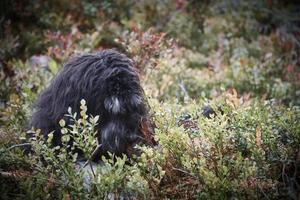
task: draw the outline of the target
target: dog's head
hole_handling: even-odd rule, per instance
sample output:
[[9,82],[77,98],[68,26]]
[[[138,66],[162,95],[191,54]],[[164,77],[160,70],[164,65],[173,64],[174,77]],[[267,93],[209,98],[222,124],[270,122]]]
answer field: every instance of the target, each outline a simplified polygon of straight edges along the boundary
[[136,153],[134,146],[137,144],[155,145],[155,142],[153,138],[154,132],[152,123],[148,114],[148,110],[143,97],[138,94],[127,93],[129,94],[116,96],[108,97],[104,100],[104,108],[107,112],[100,129],[100,133],[98,136],[99,143],[101,143],[103,152],[107,152],[107,151],[119,156],[120,155],[125,154],[129,156],[134,153]]

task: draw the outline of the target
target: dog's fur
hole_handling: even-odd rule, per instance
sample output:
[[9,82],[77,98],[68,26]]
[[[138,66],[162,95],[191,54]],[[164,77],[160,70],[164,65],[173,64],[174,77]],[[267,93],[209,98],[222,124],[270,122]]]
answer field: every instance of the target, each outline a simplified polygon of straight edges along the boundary
[[79,112],[80,103],[81,99],[85,99],[88,108],[87,113],[94,116],[99,115],[100,119],[97,138],[101,148],[102,153],[112,152],[116,155],[126,154],[129,155],[134,145],[141,142],[155,144],[152,135],[153,131],[149,125],[148,107],[145,102],[143,89],[140,84],[140,80],[133,61],[124,55],[112,50],[105,50],[98,53],[79,56],[72,58],[61,70],[51,83],[49,87],[44,90],[35,104],[35,111],[30,122],[30,126],[40,130],[46,136],[54,130],[53,146],[61,145],[61,133],[58,123],[63,117],[69,125],[71,122],[65,117],[68,107],[71,107],[73,112]]

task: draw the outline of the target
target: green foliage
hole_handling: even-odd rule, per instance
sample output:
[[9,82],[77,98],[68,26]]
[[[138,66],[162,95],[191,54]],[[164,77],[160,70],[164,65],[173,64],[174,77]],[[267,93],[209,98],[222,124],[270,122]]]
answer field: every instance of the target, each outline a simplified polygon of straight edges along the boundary
[[[32,166],[33,173],[31,174],[30,178],[26,178],[18,183],[24,192],[20,197],[29,199],[44,198],[48,199],[55,198],[62,198],[65,196],[69,196],[73,198],[86,198],[90,199],[107,198],[114,195],[119,196],[129,195],[144,198],[149,195],[148,183],[141,174],[140,167],[146,165],[142,163],[147,161],[146,157],[139,164],[134,164],[130,166],[124,163],[129,161],[126,156],[114,159],[113,154],[110,159],[103,157],[94,174],[84,174],[84,170],[76,165],[77,153],[72,153],[75,148],[79,148],[83,150],[83,154],[87,159],[91,155],[96,146],[95,134],[97,133],[95,129],[99,116],[91,117],[86,114],[87,108],[84,100],[81,100],[81,108],[80,117],[77,119],[77,113],[72,113],[70,108],[66,117],[70,119],[73,124],[67,128],[63,118],[60,122],[62,136],[61,138],[62,142],[60,146],[52,146],[53,133],[50,133],[46,140],[40,130],[36,130],[31,140],[32,153],[28,157],[28,161]],[[89,189],[85,188],[84,180],[84,176],[89,176],[90,180]],[[48,193],[46,197],[42,196],[45,189]],[[71,140],[73,141],[72,146],[69,145]]]
[[[299,194],[299,146],[300,142],[299,59],[299,4],[295,1],[223,1],[187,1],[183,0],[159,1],[127,1],[63,0],[43,1],[3,0],[0,7],[0,70],[0,186],[1,199],[120,199],[128,197],[136,199],[296,199]],[[46,138],[37,130],[32,142],[33,153],[24,156],[21,148],[12,145],[23,143],[34,101],[67,59],[76,53],[91,52],[104,48],[115,48],[133,58],[139,71],[155,124],[155,138],[160,145],[152,148],[140,145],[141,155],[129,159],[125,156],[117,158],[112,155],[108,158],[103,158],[94,173],[88,173],[74,162],[78,155],[73,153],[74,148],[80,148],[85,156],[89,157],[98,144],[95,139],[97,123],[102,116],[88,116],[85,100],[81,100],[81,113],[72,113],[71,108],[59,123],[62,131],[62,145],[55,148],[52,144],[52,133]],[[210,119],[202,117],[202,106],[210,104],[217,113]],[[66,126],[66,120],[71,121],[72,126]],[[90,182],[87,189],[87,178]],[[74,142],[70,147],[71,138]]]
[[[277,123],[282,121],[274,114],[272,106],[254,102],[253,104],[235,109],[228,107],[224,107],[224,115],[218,113],[216,117],[212,119],[207,119],[201,116],[197,119],[200,109],[197,104],[185,106],[184,110],[194,117],[194,123],[196,123],[198,128],[192,132],[190,132],[174,124],[174,117],[181,113],[173,113],[172,110],[178,110],[178,106],[171,104],[171,110],[162,111],[162,116],[166,117],[171,120],[167,122],[158,120],[158,128],[157,135],[159,143],[167,153],[169,162],[172,162],[172,170],[181,169],[180,171],[194,178],[203,189],[198,194],[199,199],[228,199],[232,198],[243,199],[249,196],[256,198],[263,194],[257,194],[257,189],[269,190],[274,192],[274,196],[269,193],[268,198],[276,198],[275,190],[282,187],[275,177],[271,178],[269,173],[276,165],[275,163],[280,162],[284,165],[290,165],[291,163],[283,158],[293,158],[292,163],[296,162],[297,147],[293,145],[297,144],[299,135],[299,126],[295,124],[293,126],[294,133],[288,134],[288,138],[294,138],[288,143],[282,143],[283,136],[280,133],[283,127]],[[299,114],[299,110],[295,109],[292,114],[294,118]],[[170,105],[161,106],[170,109]],[[287,120],[286,124],[291,124]],[[287,156],[287,152],[292,153]],[[276,130],[279,130],[276,135]],[[294,187],[290,185],[287,187]]]

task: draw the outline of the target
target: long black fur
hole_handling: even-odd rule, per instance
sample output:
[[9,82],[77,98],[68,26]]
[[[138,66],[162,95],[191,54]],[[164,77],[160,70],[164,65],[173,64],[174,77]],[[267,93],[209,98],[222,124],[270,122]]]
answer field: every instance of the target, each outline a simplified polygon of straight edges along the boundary
[[100,119],[97,138],[101,146],[102,153],[110,152],[116,155],[129,154],[130,149],[136,144],[145,140],[145,135],[141,129],[141,123],[148,119],[148,108],[144,98],[144,93],[140,83],[139,77],[135,67],[133,61],[126,56],[113,50],[105,50],[98,53],[79,56],[73,58],[66,64],[52,81],[49,87],[44,90],[35,104],[35,111],[30,122],[30,126],[40,130],[46,136],[54,130],[53,146],[61,145],[61,133],[58,123],[63,117],[70,125],[70,121],[65,117],[68,107],[71,107],[73,112],[79,112],[80,103],[81,99],[85,99],[88,107],[87,113],[94,116],[99,115]]

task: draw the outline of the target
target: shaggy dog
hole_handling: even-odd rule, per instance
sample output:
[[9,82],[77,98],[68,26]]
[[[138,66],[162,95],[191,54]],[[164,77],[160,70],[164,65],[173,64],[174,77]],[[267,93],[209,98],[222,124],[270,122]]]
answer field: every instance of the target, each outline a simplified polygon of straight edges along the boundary
[[65,119],[67,126],[72,122],[65,117],[68,107],[71,107],[73,112],[80,113],[80,103],[81,99],[85,99],[88,108],[87,113],[94,116],[99,115],[100,121],[97,130],[97,139],[101,147],[100,155],[110,152],[118,156],[125,154],[129,156],[132,152],[134,146],[138,143],[155,144],[153,137],[153,130],[150,124],[147,105],[144,98],[144,93],[140,83],[139,77],[135,67],[133,61],[124,55],[112,50],[106,50],[93,54],[89,54],[71,58],[52,81],[49,87],[44,90],[35,104],[35,111],[30,122],[30,126],[41,130],[45,137],[54,130],[53,146],[61,145],[61,133],[58,123],[61,119]]

